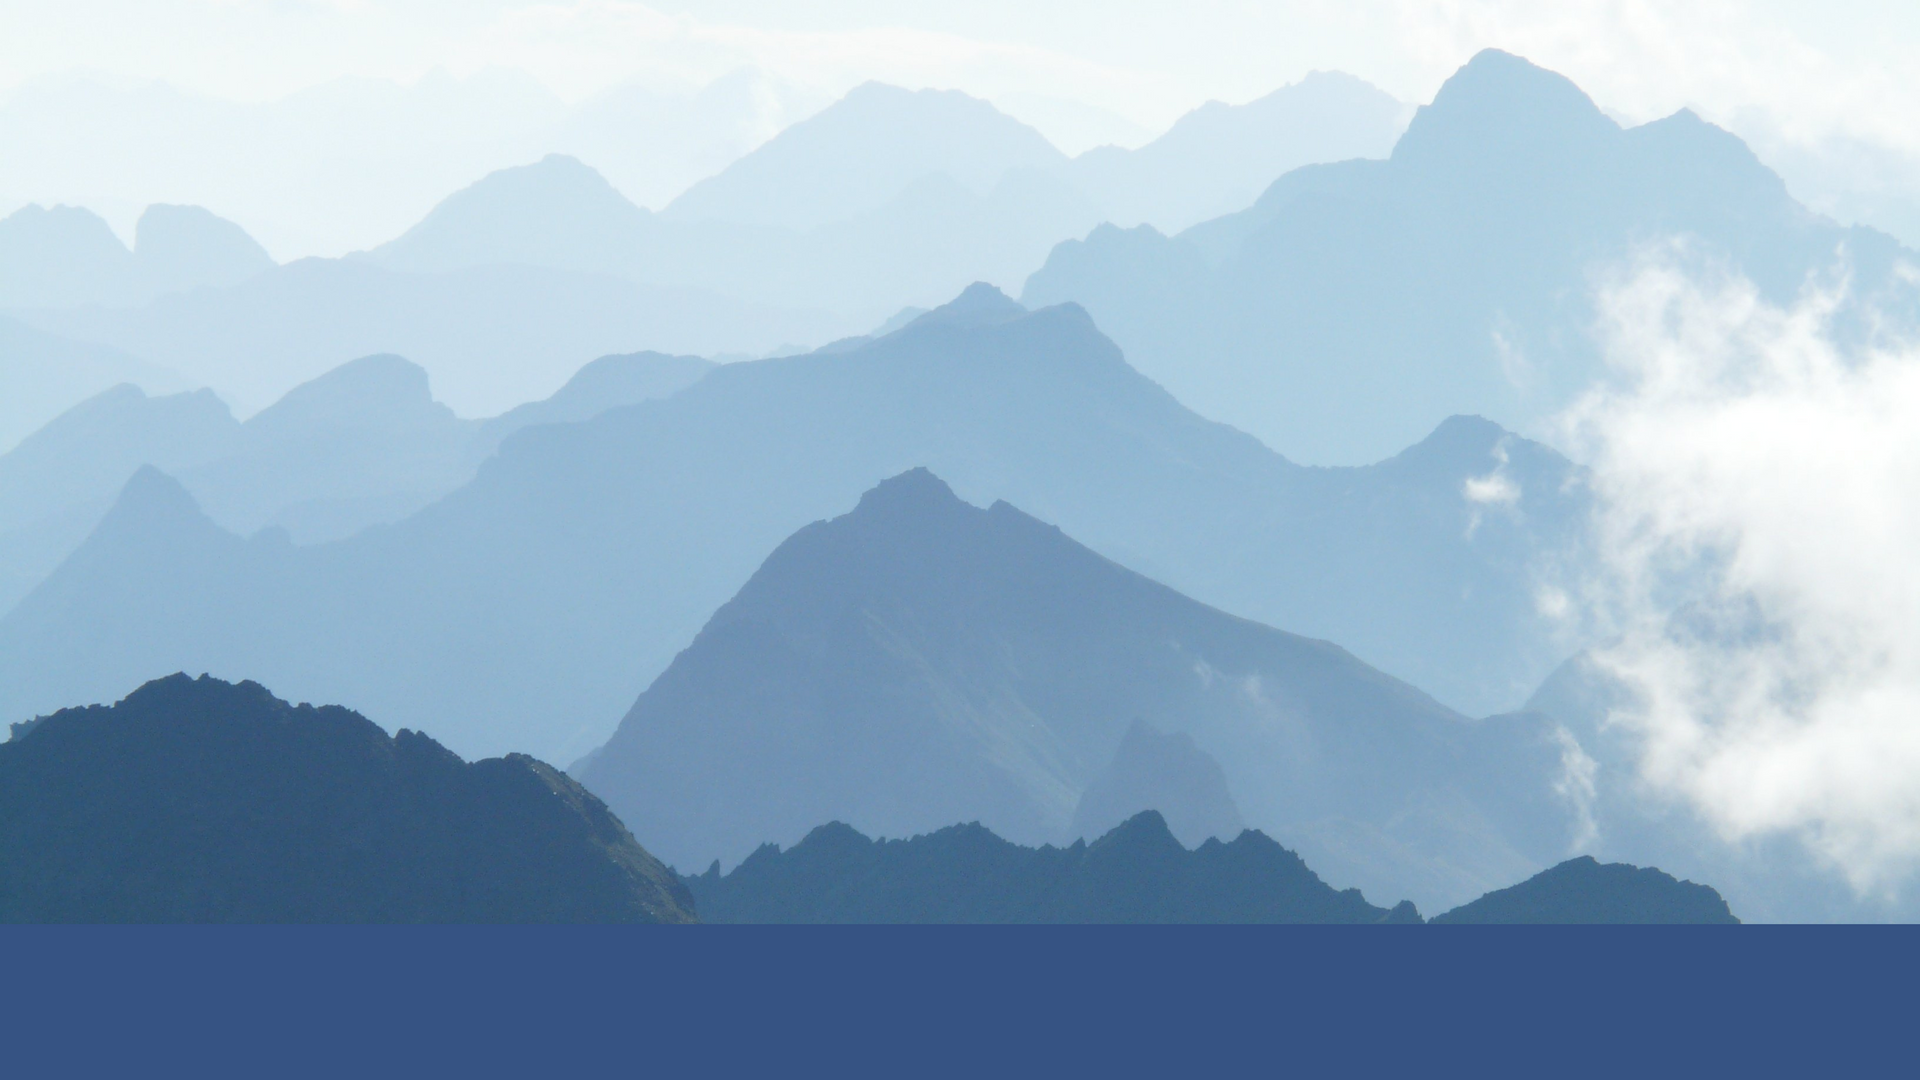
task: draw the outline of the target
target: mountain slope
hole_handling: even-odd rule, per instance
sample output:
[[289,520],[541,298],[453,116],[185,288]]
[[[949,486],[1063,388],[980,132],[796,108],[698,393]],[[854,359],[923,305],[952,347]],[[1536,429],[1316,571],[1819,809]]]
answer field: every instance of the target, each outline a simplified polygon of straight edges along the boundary
[[536,164],[499,170],[440,202],[423,220],[397,238],[371,251],[367,257],[393,269],[421,272],[444,271],[491,264],[521,264],[569,270],[630,275],[649,251],[653,216],[625,198],[597,172],[571,157],[551,154]]
[[1394,450],[1451,413],[1479,414],[1531,435],[1602,370],[1591,335],[1595,282],[1667,236],[1690,236],[1703,263],[1721,258],[1752,277],[1775,299],[1788,299],[1809,273],[1827,270],[1844,245],[1858,290],[1911,314],[1917,305],[1893,271],[1898,245],[1870,230],[1844,230],[1806,212],[1739,140],[1687,113],[1623,131],[1569,81],[1507,54],[1488,50],[1463,67],[1415,117],[1389,159],[1308,166],[1283,176],[1250,208],[1167,237],[1153,230],[1102,228],[1056,249],[1022,294],[1028,304],[1082,302],[1138,366],[1198,412],[1248,430],[1290,457],[1313,462],[1367,462]]
[[147,684],[115,706],[62,710],[0,747],[0,922],[690,922],[693,905],[684,890],[598,801],[557,771],[524,755],[467,764],[423,735],[403,730],[394,738],[354,712],[336,707],[289,706],[257,685],[178,675]]
[[975,192],[985,192],[1011,171],[1045,169],[1063,164],[1066,159],[1036,131],[998,111],[988,103],[956,91],[909,90],[868,82],[816,115],[795,124],[718,173],[692,186],[662,212],[666,217],[687,221],[716,220],[805,231],[876,210],[925,177],[941,173]]
[[907,840],[870,840],[843,824],[821,825],[785,852],[769,844],[722,877],[717,867],[687,880],[705,921],[720,923],[1347,923],[1418,922],[1418,913],[1405,903],[1391,911],[1369,905],[1356,889],[1337,892],[1323,883],[1299,858],[1258,832],[1246,832],[1229,842],[1210,840],[1193,852],[1180,847],[1158,815],[1148,811],[1126,821],[1092,843],[1036,850],[1011,844],[977,824],[952,826]]
[[[1077,307],[1025,312],[1001,301],[933,312],[885,338],[807,355],[719,366],[679,393],[575,423],[532,427],[506,439],[469,484],[409,519],[335,543],[280,551],[270,566],[193,554],[228,544],[196,527],[177,547],[96,536],[117,554],[71,560],[0,620],[0,719],[22,719],[72,702],[111,700],[156,674],[185,669],[261,679],[300,699],[342,701],[396,724],[425,729],[468,757],[522,749],[567,762],[604,741],[639,694],[781,542],[806,523],[842,513],[879,480],[925,464],[976,504],[1003,499],[1061,527],[1105,556],[1224,610],[1329,641],[1473,714],[1495,712],[1523,696],[1564,654],[1535,606],[1527,567],[1581,533],[1583,497],[1566,461],[1487,424],[1461,419],[1393,460],[1363,469],[1302,470],[1242,434],[1198,418],[1131,369]],[[176,647],[161,667],[98,640],[131,622]],[[1508,501],[1481,504],[1467,497],[1466,480],[1496,475]]]
[[242,414],[263,408],[293,388],[355,357],[384,352],[407,356],[429,372],[441,398],[463,416],[490,415],[549,395],[583,364],[597,356],[653,348],[672,353],[761,353],[786,342],[823,340],[838,331],[839,321],[813,313],[798,313],[737,301],[697,288],[640,285],[612,275],[534,266],[493,264],[438,273],[397,272],[364,260],[307,259],[287,264],[232,287],[172,295],[141,307],[120,310],[34,311],[19,314],[34,326],[75,340],[104,344],[163,363],[216,390]]
[[1600,864],[1588,855],[1554,866],[1515,886],[1497,891],[1432,919],[1434,924],[1739,924],[1715,889],[1688,881],[1678,881],[1659,870],[1619,864]]
[[144,464],[175,470],[215,458],[231,449],[239,427],[224,404],[209,390],[150,398],[132,384],[121,384],[72,408],[4,454],[0,454],[0,614],[6,611],[51,571],[92,531],[127,481]]
[[1107,220],[1127,227],[1146,222],[1167,233],[1247,207],[1278,177],[1302,165],[1387,156],[1404,127],[1410,109],[1364,81],[1339,72],[1311,72],[1300,81],[1240,106],[1210,102],[1178,119],[1163,135],[1134,150],[1103,146],[1076,157],[1065,173],[1104,209]]
[[[1558,750],[1540,731],[1468,721],[1332,646],[1232,618],[1112,563],[1003,502],[976,510],[925,469],[882,482],[850,514],[802,529],[777,550],[637,701],[608,742],[575,773],[676,866],[738,860],[766,840],[791,842],[824,819],[882,835],[909,836],[970,819],[1019,844],[1067,841],[1081,800],[1123,749],[1133,717],[1185,736],[1224,768],[1226,787],[1251,824],[1301,849],[1336,879],[1426,900],[1477,895],[1566,840],[1558,821],[1524,818],[1552,808],[1548,789]],[[1424,817],[1419,841],[1395,833],[1408,817]]]

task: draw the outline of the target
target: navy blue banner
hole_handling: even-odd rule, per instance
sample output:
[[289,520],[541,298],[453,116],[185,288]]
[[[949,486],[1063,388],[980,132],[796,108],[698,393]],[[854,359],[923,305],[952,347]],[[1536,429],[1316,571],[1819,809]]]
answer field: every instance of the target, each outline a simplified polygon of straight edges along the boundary
[[0,929],[7,1076],[193,1073],[200,1076],[653,1074],[666,1070],[721,1076],[757,1073],[909,1076],[1311,1074],[1724,1076],[1737,1067],[1777,1075],[1846,1075],[1877,1068],[1915,1015],[1920,933],[1910,928],[1016,928],[109,927]]

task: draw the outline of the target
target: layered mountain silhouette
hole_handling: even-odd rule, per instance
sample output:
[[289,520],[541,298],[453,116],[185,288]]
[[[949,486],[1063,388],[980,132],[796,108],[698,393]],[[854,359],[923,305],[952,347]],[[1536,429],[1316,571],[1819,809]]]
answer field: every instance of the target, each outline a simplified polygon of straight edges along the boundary
[[1242,833],[1243,821],[1219,762],[1195,744],[1192,737],[1184,732],[1162,733],[1137,718],[1121,741],[1111,762],[1086,785],[1076,804],[1069,833],[1091,841],[1139,813],[1151,809],[1159,812],[1176,838],[1185,846],[1196,847],[1209,838],[1229,839]]
[[966,189],[984,193],[1014,171],[1055,169],[1067,161],[1040,133],[980,100],[955,90],[908,90],[869,81],[820,113],[793,125],[715,175],[693,185],[663,211],[664,216],[689,221],[712,220],[804,231],[878,211],[930,175],[945,175]]
[[398,356],[382,355],[357,359],[297,389],[243,423],[209,390],[150,398],[132,385],[121,385],[77,406],[0,458],[0,613],[9,608],[86,538],[137,469],[150,464],[180,479],[207,513],[226,530],[246,535],[268,526],[284,529],[293,542],[312,543],[349,536],[371,526],[399,520],[461,485],[506,436],[531,425],[582,421],[611,408],[669,395],[694,382],[713,365],[699,358],[635,354],[603,357],[587,365],[553,396],[485,421],[461,420],[432,398],[425,371]]
[[1176,840],[1158,814],[1148,811],[1133,817],[1091,843],[1034,849],[1009,843],[978,824],[952,826],[907,840],[871,840],[843,823],[820,826],[786,851],[766,844],[725,876],[716,865],[703,875],[686,879],[705,922],[728,923],[1418,923],[1418,912],[1406,902],[1389,911],[1367,903],[1358,890],[1336,891],[1320,880],[1296,855],[1255,830],[1188,850]]
[[837,318],[740,302],[697,287],[646,285],[605,273],[500,262],[435,273],[398,271],[364,259],[302,259],[270,270],[236,286],[170,295],[138,308],[22,311],[17,316],[47,333],[124,350],[214,389],[242,413],[250,413],[354,357],[380,353],[404,355],[428,371],[440,398],[464,417],[491,415],[552,394],[584,363],[599,356],[651,348],[674,354],[762,353],[787,342],[825,340],[840,331]]
[[1723,898],[1711,887],[1677,879],[1655,868],[1601,863],[1586,855],[1555,866],[1519,884],[1492,893],[1434,918],[1434,924],[1739,924]]
[[1079,155],[1065,168],[1065,175],[1099,205],[1108,221],[1125,227],[1145,223],[1167,233],[1246,208],[1279,177],[1303,165],[1388,156],[1412,109],[1364,81],[1340,72],[1312,72],[1301,81],[1239,106],[1212,101],[1179,118],[1165,133],[1138,148],[1100,147]]
[[234,285],[273,267],[273,259],[240,227],[196,206],[152,205],[138,219],[134,246],[130,251],[99,216],[83,208],[31,204],[0,220],[0,308],[77,307],[87,305],[127,306],[146,302],[158,296],[198,287]]
[[1892,269],[1900,250],[1889,237],[1865,229],[1843,229],[1804,210],[1738,139],[1687,112],[1624,131],[1568,80],[1505,53],[1487,50],[1461,69],[1417,115],[1386,161],[1352,161],[1299,168],[1276,181],[1252,207],[1168,237],[1153,229],[1102,228],[1056,249],[1022,294],[1028,304],[1082,302],[1140,368],[1202,414],[1233,424],[1302,461],[1343,463],[1375,460],[1454,413],[1473,413],[1532,434],[1598,375],[1602,366],[1592,338],[1594,288],[1670,236],[1686,237],[1701,263],[1723,260],[1781,300],[1843,258],[1859,294],[1911,313],[1914,303]]
[[[292,548],[223,537],[179,486],[156,476],[134,487],[71,558],[0,620],[0,718],[22,719],[76,702],[112,700],[155,675],[184,669],[265,681],[298,699],[342,701],[396,725],[425,729],[470,758],[524,749],[564,763],[604,742],[637,696],[785,538],[809,522],[843,513],[879,480],[925,464],[978,504],[1004,499],[1056,524],[1106,556],[1217,607],[1331,641],[1471,714],[1492,712],[1528,691],[1561,654],[1535,609],[1524,568],[1578,533],[1582,501],[1564,460],[1478,421],[1455,422],[1397,459],[1363,470],[1307,470],[1290,465],[1247,436],[1196,417],[1130,368],[1077,307],[1028,313],[979,289],[970,300],[850,349],[718,367],[679,393],[572,424],[534,426],[506,439],[469,485],[408,519],[331,544]],[[1464,497],[1464,482],[1504,468],[1517,498],[1489,507]]]
[[68,339],[36,329],[16,319],[0,315],[0,384],[7,392],[0,395],[0,453],[4,453],[67,410],[96,395],[124,383],[135,384],[150,393],[172,393],[193,388],[194,383],[178,373],[110,347]]
[[600,802],[558,771],[524,755],[467,763],[420,733],[403,730],[393,737],[355,712],[336,707],[291,706],[257,685],[178,675],[145,685],[115,706],[62,710],[0,746],[0,922],[691,922],[690,896]]
[[[1064,843],[1083,827],[1111,827],[1103,815],[1134,797],[1172,795],[1192,832],[1239,831],[1235,803],[1250,824],[1304,851],[1333,879],[1426,902],[1473,896],[1527,868],[1567,839],[1549,788],[1559,753],[1544,731],[1519,724],[1469,721],[1335,647],[1230,617],[1112,563],[1004,502],[977,510],[926,470],[914,470],[876,486],[849,515],[802,529],[778,549],[637,701],[609,742],[573,771],[676,866],[739,860],[764,841],[792,842],[828,819],[879,835],[908,836],[969,819],[1018,844]],[[1128,717],[1141,716],[1178,736],[1146,735]],[[1421,820],[1419,836],[1396,835],[1407,819]]]

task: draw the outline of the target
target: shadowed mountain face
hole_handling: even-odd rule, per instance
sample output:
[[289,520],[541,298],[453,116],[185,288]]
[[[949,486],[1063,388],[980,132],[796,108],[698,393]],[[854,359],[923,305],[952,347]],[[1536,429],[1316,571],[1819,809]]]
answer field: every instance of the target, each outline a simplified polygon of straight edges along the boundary
[[1166,820],[1169,829],[1184,846],[1195,847],[1210,838],[1229,839],[1240,834],[1244,825],[1219,762],[1195,745],[1191,736],[1184,733],[1163,734],[1138,719],[1129,728],[1110,764],[1089,783],[1077,803],[1070,832],[1078,838],[1093,839],[1142,811],[1156,808]]
[[[1334,647],[1230,617],[1111,563],[1002,501],[986,511],[967,505],[925,469],[882,482],[849,515],[803,529],[779,548],[636,703],[612,738],[575,772],[675,866],[738,860],[766,840],[790,842],[824,819],[882,835],[910,835],[972,819],[1018,844],[1065,842],[1073,832],[1078,808],[1186,785],[1213,827],[1237,805],[1249,823],[1301,849],[1336,880],[1425,902],[1456,902],[1529,869],[1566,839],[1549,791],[1558,751],[1537,729],[1466,720]],[[1157,778],[1129,759],[1162,750],[1176,738],[1189,761],[1163,761]],[[1128,735],[1132,714],[1177,736]],[[1398,834],[1406,818],[1421,819],[1420,836]]]
[[[1330,641],[1472,713],[1488,713],[1520,697],[1564,655],[1534,610],[1527,566],[1577,533],[1582,498],[1564,460],[1482,422],[1458,420],[1398,458],[1361,470],[1307,470],[1290,465],[1247,436],[1196,417],[1130,368],[1076,307],[1027,313],[989,296],[980,313],[934,312],[894,334],[840,351],[720,366],[681,392],[579,423],[533,427],[507,439],[470,484],[409,519],[326,546],[281,548],[220,538],[185,499],[128,505],[0,622],[0,718],[21,719],[76,701],[111,700],[156,674],[185,669],[261,679],[300,699],[346,701],[394,724],[424,728],[470,757],[521,748],[568,762],[604,741],[636,697],[783,540],[807,523],[844,512],[878,481],[925,464],[978,504],[1004,499],[1054,523],[1104,555],[1209,604]],[[1511,481],[1512,501],[1484,506],[1465,497],[1465,481],[1498,470]],[[231,543],[253,552],[242,560],[211,557]]]
[[[1394,450],[1451,413],[1474,413],[1532,434],[1601,373],[1592,337],[1594,287],[1648,245],[1674,235],[1690,237],[1701,260],[1725,259],[1776,298],[1789,297],[1810,273],[1828,270],[1844,247],[1859,292],[1876,298],[1897,284],[1894,241],[1869,230],[1840,228],[1805,211],[1738,139],[1688,113],[1623,131],[1569,81],[1506,54],[1489,50],[1461,69],[1417,115],[1387,161],[1353,161],[1302,168],[1277,180],[1253,207],[1168,237],[1149,229],[1098,228],[1084,240],[1062,244],[1027,283],[1023,299],[1032,304],[1082,302],[1140,368],[1197,411],[1255,434],[1283,453],[1311,462],[1366,462]],[[1904,312],[1916,307],[1904,286],[1890,294]]]
[[1723,898],[1711,887],[1673,878],[1660,870],[1620,864],[1602,864],[1585,856],[1559,864],[1517,885],[1497,891],[1432,919],[1437,924],[1739,924]]
[[1348,923],[1418,922],[1418,913],[1405,902],[1390,911],[1367,904],[1358,890],[1337,891],[1323,883],[1297,856],[1258,832],[1247,831],[1228,843],[1210,839],[1196,851],[1182,848],[1158,814],[1146,811],[1089,844],[1035,849],[1013,845],[977,824],[953,826],[907,840],[870,840],[845,824],[822,825],[785,852],[766,844],[725,877],[717,867],[687,881],[705,921],[720,923]]
[[0,922],[691,922],[694,914],[686,891],[595,798],[552,768],[522,755],[468,764],[423,735],[403,730],[393,738],[356,713],[336,707],[289,706],[259,686],[177,675],[148,684],[115,706],[63,710],[0,746]]

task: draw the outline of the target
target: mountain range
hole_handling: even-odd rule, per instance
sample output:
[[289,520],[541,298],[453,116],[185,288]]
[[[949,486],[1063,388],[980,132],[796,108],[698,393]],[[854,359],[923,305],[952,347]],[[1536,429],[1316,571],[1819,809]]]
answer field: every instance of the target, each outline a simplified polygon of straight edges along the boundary
[[[147,472],[65,564],[0,619],[0,717],[21,718],[77,701],[113,700],[148,678],[179,669],[261,679],[303,699],[342,701],[400,725],[424,728],[470,757],[521,749],[564,762],[598,746],[651,681],[782,540],[809,522],[842,513],[879,480],[925,464],[976,503],[1004,499],[1058,525],[1105,556],[1220,609],[1330,641],[1471,715],[1510,709],[1568,652],[1536,609],[1528,567],[1578,538],[1584,497],[1566,461],[1481,421],[1455,420],[1403,455],[1366,469],[1304,470],[1246,436],[1195,416],[1133,370],[1076,306],[1026,312],[990,289],[978,289],[890,334],[794,357],[721,365],[681,392],[574,423],[533,425],[506,439],[469,484],[407,519],[326,545],[293,546],[223,534],[175,481]],[[1498,476],[1500,501],[1475,501],[1467,480]]]
[[784,852],[769,843],[723,877],[716,865],[705,874],[685,879],[706,923],[1319,923],[1354,924],[1419,922],[1411,903],[1384,910],[1367,903],[1358,890],[1337,891],[1323,883],[1297,856],[1254,830],[1189,851],[1174,838],[1159,815],[1147,810],[1090,843],[1034,849],[1011,844],[978,824],[952,826],[907,840],[871,840],[842,823],[821,826]]
[[1904,251],[1883,233],[1836,225],[1803,209],[1739,139],[1687,112],[1624,130],[1567,79],[1491,49],[1472,58],[1415,115],[1388,158],[1304,166],[1278,178],[1252,206],[1168,236],[1155,229],[1106,226],[1056,248],[1021,293],[1028,305],[1081,302],[1141,370],[1199,413],[1246,430],[1297,461],[1362,463],[1392,452],[1452,413],[1479,414],[1528,435],[1549,434],[1553,416],[1604,373],[1593,294],[1612,278],[1681,236],[1683,257],[1746,274],[1773,300],[1788,300],[1810,279],[1844,271],[1859,298],[1850,320],[1863,334],[1876,318],[1913,319],[1916,292],[1895,269]]
[[61,710],[0,745],[0,922],[691,922],[694,907],[683,886],[594,798],[559,772],[524,755],[467,763],[418,732],[390,735],[357,713],[336,707],[290,706],[257,685],[178,675],[147,684],[114,706]]
[[[73,264],[82,272],[24,277],[0,302],[39,330],[164,364],[249,412],[351,357],[384,351],[406,355],[430,370],[445,399],[463,416],[485,415],[546,394],[590,355],[639,349],[751,356],[797,349],[860,331],[905,306],[930,307],[976,279],[1016,284],[1041,265],[1054,245],[1108,220],[1174,222],[1239,206],[1295,164],[1387,152],[1406,111],[1385,94],[1351,77],[1321,74],[1243,106],[1208,104],[1138,151],[1106,147],[1069,160],[1031,128],[967,94],[865,85],[694,185],[658,213],[643,209],[582,160],[560,154],[494,172],[446,198],[401,236],[345,259],[304,259],[276,268],[240,230],[196,208],[152,207],[130,256],[99,218],[80,210],[22,210],[15,249],[0,228],[0,272],[13,249],[21,266]],[[211,251],[216,232],[256,253],[244,273],[201,268],[191,297],[123,286],[117,266],[144,251],[167,252],[157,223],[167,215],[196,215]],[[68,223],[36,247],[26,242],[53,219]]]
[[400,520],[463,484],[507,435],[532,424],[584,420],[608,409],[678,392],[713,366],[700,358],[638,354],[605,356],[585,366],[554,396],[485,421],[459,419],[431,396],[426,372],[398,356],[364,356],[297,388],[243,423],[209,390],[152,397],[125,383],[76,406],[0,458],[0,613],[4,613],[85,539],[138,468],[149,464],[176,476],[220,527],[245,536],[272,525],[300,544],[346,537],[372,525]]
[[[1572,839],[1570,814],[1551,791],[1561,757],[1552,733],[1521,718],[1470,721],[1335,647],[1228,616],[1115,564],[1002,501],[983,511],[961,501],[934,474],[918,469],[880,483],[847,515],[802,529],[779,547],[636,702],[608,743],[571,771],[676,867],[739,861],[763,842],[792,843],[823,820],[884,836],[909,836],[970,819],[1017,844],[1068,843],[1089,790],[1112,803],[1126,795],[1237,806],[1247,823],[1296,848],[1331,879],[1438,908],[1460,903],[1546,863]],[[1139,762],[1140,721],[1186,737],[1183,753]],[[1159,806],[1145,801],[1116,807],[1125,816]]]
[[237,284],[276,265],[266,251],[237,225],[196,206],[150,205],[138,219],[132,250],[125,246],[101,217],[81,207],[27,205],[0,221],[0,308],[19,308],[140,305],[166,293]]

